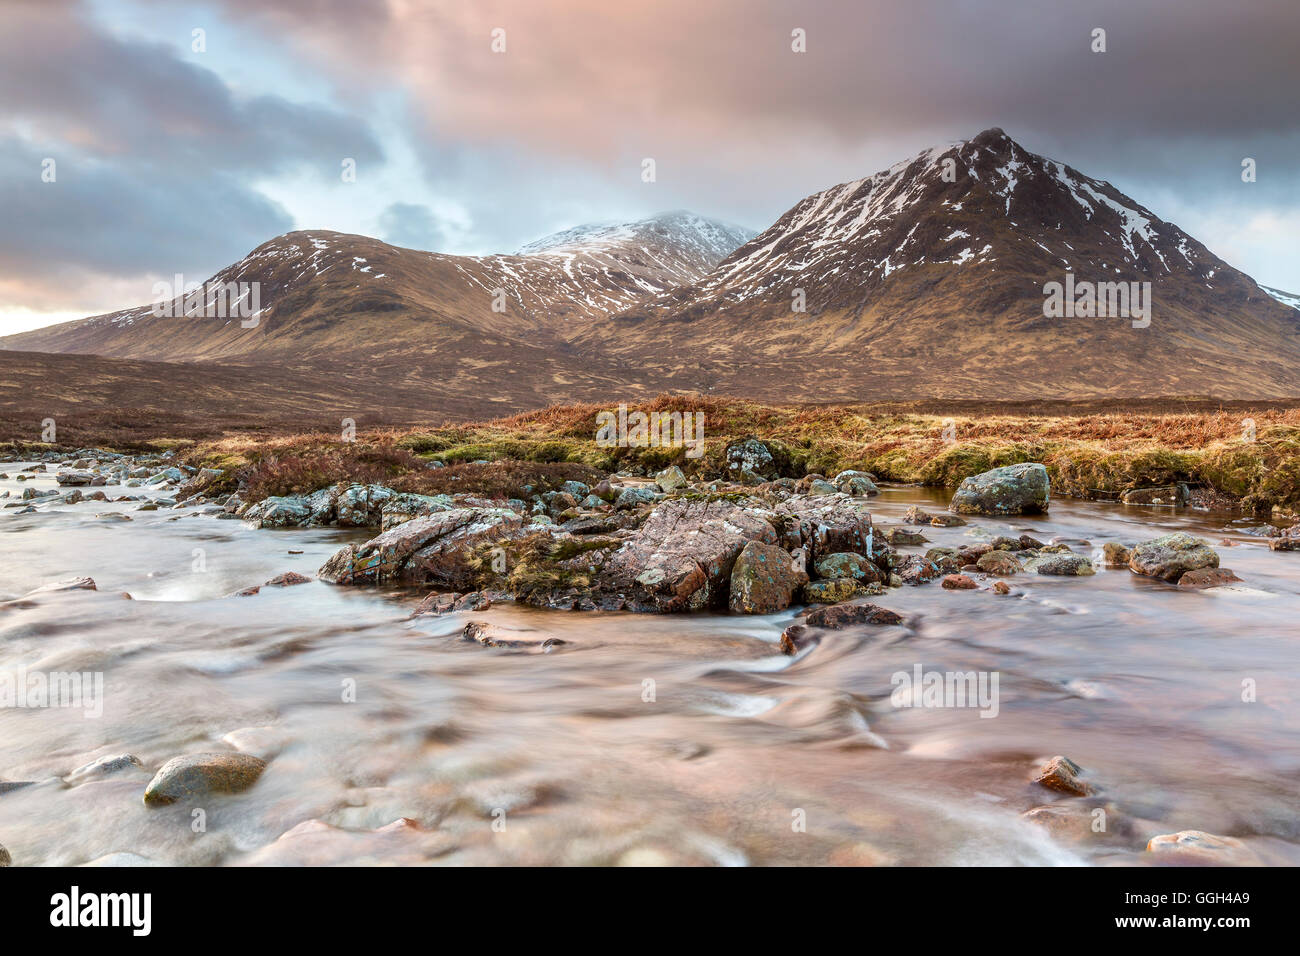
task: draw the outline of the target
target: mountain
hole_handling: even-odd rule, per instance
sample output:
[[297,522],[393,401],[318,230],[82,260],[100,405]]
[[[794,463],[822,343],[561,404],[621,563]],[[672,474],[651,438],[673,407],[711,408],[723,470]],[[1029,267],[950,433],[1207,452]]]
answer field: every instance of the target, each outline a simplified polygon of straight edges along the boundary
[[133,359],[334,365],[343,357],[375,363],[443,364],[452,359],[478,364],[517,350],[523,365],[543,364],[565,349],[566,336],[585,323],[599,321],[645,297],[699,278],[753,233],[684,212],[675,212],[632,223],[580,227],[530,243],[516,255],[456,256],[399,248],[371,238],[328,231],[295,231],[267,242],[204,282],[205,287],[257,282],[261,310],[256,321],[186,314],[184,298],[168,302],[170,315],[156,315],[153,304],[0,338],[0,348],[52,352],[75,352]]
[[[1270,397],[1300,393],[1300,313],[1110,184],[1024,149],[999,129],[989,129],[970,140],[929,149],[876,175],[825,190],[799,202],[767,230],[734,252],[706,277],[637,302],[613,318],[622,331],[587,330],[576,342],[627,357],[645,356],[649,375],[681,369],[677,355],[695,356],[701,377],[717,390],[806,399],[1152,396],[1166,393]],[[1051,318],[1044,314],[1045,285],[1072,281],[1151,283],[1152,311],[1149,328],[1137,328],[1126,318]],[[802,293],[807,311],[791,308]]]
[[[87,353],[121,359],[193,363],[186,376],[214,363],[303,376],[289,402],[314,394],[325,411],[389,417],[425,408],[456,417],[502,414],[562,401],[628,402],[666,391],[716,392],[778,402],[1099,399],[1200,395],[1232,399],[1292,398],[1300,394],[1300,315],[1295,297],[1262,287],[1114,186],[1023,148],[998,128],[968,140],[929,149],[882,172],[808,196],[760,235],[676,211],[634,223],[583,225],[527,244],[514,255],[456,256],[402,249],[367,237],[320,231],[290,233],[268,242],[213,278],[218,283],[258,282],[262,311],[251,329],[236,319],[159,317],[147,306],[2,338],[0,349]],[[1083,317],[1048,309],[1051,288],[1097,286],[1103,300],[1120,295],[1118,283],[1151,306],[1147,316]]]

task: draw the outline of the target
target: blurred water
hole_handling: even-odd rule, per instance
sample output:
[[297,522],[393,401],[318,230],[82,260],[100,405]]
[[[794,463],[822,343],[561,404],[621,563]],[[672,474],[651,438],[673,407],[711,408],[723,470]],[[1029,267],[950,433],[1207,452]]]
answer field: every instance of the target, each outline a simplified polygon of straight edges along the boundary
[[[0,609],[0,671],[90,671],[104,674],[103,716],[65,708],[0,708],[0,780],[36,782],[0,795],[0,840],[18,865],[79,864],[122,853],[175,864],[317,863],[1144,864],[1148,837],[1191,827],[1240,838],[1262,862],[1300,864],[1297,619],[1300,614],[1300,555],[1271,553],[1224,515],[1055,500],[1050,518],[973,519],[969,527],[924,530],[935,545],[1006,532],[1081,538],[1133,542],[1178,529],[1241,542],[1219,553],[1245,581],[1241,590],[1188,593],[1117,570],[1077,579],[1016,575],[1014,596],[926,587],[894,590],[877,602],[918,619],[914,627],[837,631],[795,660],[779,654],[777,639],[796,612],[763,617],[584,614],[505,606],[471,614],[406,620],[422,593],[338,588],[319,582],[241,597],[227,595],[291,569],[311,575],[339,545],[367,534],[332,530],[260,531],[190,509],[137,512],[120,524],[94,515],[137,506],[85,502],[31,515],[0,514],[0,600],[8,601],[52,580],[88,574],[100,590],[45,594]],[[273,743],[271,765],[253,790],[203,801],[206,829],[195,833],[193,807],[145,808],[140,797],[152,771],[175,754],[224,748],[223,735],[250,726]],[[923,670],[997,672],[1000,696],[993,720],[970,708],[897,708],[890,703],[891,674]],[[1103,789],[1097,796],[1063,801],[1027,779],[1040,760],[1066,753]],[[546,654],[482,647],[459,636],[468,619],[569,642]],[[1019,814],[1048,802],[1106,811],[1106,832],[1053,833]],[[69,786],[61,778],[94,758],[129,751],[148,768]],[[886,489],[873,508],[881,522],[895,522],[910,504],[944,506],[944,494],[911,487]],[[1258,700],[1242,702],[1245,679],[1256,681]],[[378,832],[401,817],[417,825]]]

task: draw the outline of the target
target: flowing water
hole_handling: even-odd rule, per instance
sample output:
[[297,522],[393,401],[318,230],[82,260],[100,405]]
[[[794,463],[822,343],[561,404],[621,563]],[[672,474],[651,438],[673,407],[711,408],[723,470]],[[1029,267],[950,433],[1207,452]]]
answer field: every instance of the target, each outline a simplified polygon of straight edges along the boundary
[[[468,614],[407,619],[421,593],[335,587],[321,582],[228,596],[291,569],[311,575],[339,545],[368,535],[329,529],[265,531],[190,509],[131,512],[130,523],[94,517],[137,505],[85,502],[27,515],[0,514],[0,601],[19,597],[52,580],[88,574],[99,590],[41,594],[0,607],[0,672],[89,672],[103,676],[102,715],[71,707],[0,707],[0,781],[34,783],[0,793],[0,840],[20,866],[153,861],[174,864],[345,863],[548,864],[645,863],[766,864],[1146,864],[1149,837],[1190,828],[1239,838],[1260,862],[1300,864],[1300,661],[1300,555],[1272,553],[1233,516],[1055,499],[1049,518],[973,519],[968,527],[924,530],[934,544],[953,545],[983,534],[1018,533],[1131,543],[1178,529],[1206,535],[1245,583],[1236,589],[1189,593],[1115,569],[1078,579],[1015,575],[1012,595],[906,586],[874,601],[911,617],[911,626],[838,630],[795,659],[779,653],[778,635],[798,614],[659,616],[548,611],[506,605]],[[192,804],[148,809],[140,799],[151,772],[176,754],[229,749],[222,737],[239,729],[271,763],[253,789]],[[892,676],[921,670],[997,674],[995,707],[902,707],[891,704]],[[1029,782],[1033,769],[1056,753],[1083,765],[1098,794],[1068,799]],[[568,642],[547,653],[484,647],[460,636],[469,619]],[[895,523],[909,505],[943,506],[942,492],[899,486],[872,500],[879,521]],[[147,767],[84,782],[62,779],[94,758],[130,752]],[[1050,830],[1020,814],[1051,802],[1080,814],[1074,826]]]

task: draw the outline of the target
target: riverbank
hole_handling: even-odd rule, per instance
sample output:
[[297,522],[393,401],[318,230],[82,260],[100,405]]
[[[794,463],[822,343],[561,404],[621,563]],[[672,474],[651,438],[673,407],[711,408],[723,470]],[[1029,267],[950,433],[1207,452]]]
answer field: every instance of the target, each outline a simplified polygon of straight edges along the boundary
[[[343,432],[275,430],[172,438],[143,433],[137,441],[116,433],[112,445],[118,451],[173,451],[193,466],[223,469],[230,491],[242,481],[248,498],[311,492],[334,482],[382,482],[437,494],[456,474],[471,489],[489,493],[502,474],[488,475],[472,462],[512,462],[522,485],[548,465],[552,474],[584,480],[582,468],[648,474],[676,464],[691,478],[720,475],[726,446],[745,437],[758,437],[772,449],[780,475],[794,478],[852,470],[870,472],[881,480],[953,488],[965,478],[997,466],[1038,461],[1047,467],[1055,495],[1109,501],[1137,488],[1184,483],[1205,502],[1261,514],[1274,510],[1293,513],[1300,507],[1300,410],[1289,404],[1222,403],[1205,400],[1023,404],[1009,403],[922,403],[811,407],[778,406],[721,398],[665,396],[649,403],[628,405],[628,412],[703,414],[704,440],[700,457],[689,458],[684,447],[602,447],[596,440],[598,413],[615,410],[597,405],[567,405],[485,422],[359,428],[345,440]],[[32,455],[53,446],[12,441],[1,448],[13,456]],[[458,466],[464,470],[430,478],[430,463]]]

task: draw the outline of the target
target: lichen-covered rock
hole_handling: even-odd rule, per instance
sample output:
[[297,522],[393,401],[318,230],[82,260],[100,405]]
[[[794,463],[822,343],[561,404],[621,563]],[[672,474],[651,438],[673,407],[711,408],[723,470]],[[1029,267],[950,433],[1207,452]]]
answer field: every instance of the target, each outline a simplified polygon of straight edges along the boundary
[[724,454],[728,476],[739,481],[743,475],[753,476],[761,479],[773,477],[775,461],[771,452],[763,442],[755,438],[748,438],[729,444],[726,448]]
[[759,614],[776,613],[790,606],[796,591],[808,581],[808,574],[796,567],[791,555],[782,548],[759,541],[748,541],[736,559],[730,578],[729,607],[734,613]]
[[777,504],[775,508],[777,519],[783,526],[782,545],[789,549],[806,548],[814,564],[824,556],[835,552],[853,552],[870,558],[884,570],[889,570],[892,556],[884,541],[873,534],[871,515],[864,502],[839,494],[821,496],[793,496]]
[[820,557],[814,565],[817,576],[821,578],[832,579],[848,578],[866,583],[878,583],[885,579],[882,572],[871,560],[859,554],[851,552],[833,552]]
[[674,465],[666,468],[655,476],[655,482],[661,492],[669,493],[679,490],[687,485],[687,479],[680,467]]
[[638,486],[624,488],[619,494],[615,501],[615,507],[621,510],[634,509],[653,502],[658,499],[659,493],[653,487]]
[[811,604],[837,604],[848,600],[863,591],[862,583],[850,578],[834,578],[808,582],[804,588],[804,602]]
[[891,610],[872,604],[851,604],[841,603],[833,606],[820,608],[808,612],[805,621],[808,626],[836,629],[862,624],[870,624],[880,626],[898,625],[903,623],[902,616]]
[[1218,568],[1220,557],[1208,543],[1185,532],[1177,532],[1159,538],[1140,543],[1131,553],[1129,567],[1133,572],[1175,583],[1188,571],[1204,568]]
[[1095,574],[1095,570],[1089,558],[1082,555],[1072,554],[1059,554],[1041,558],[1034,563],[1033,570],[1040,575],[1075,576],[1083,576]]
[[831,482],[837,490],[855,497],[877,495],[879,490],[868,473],[852,470],[845,470],[837,474]]
[[725,603],[735,560],[750,540],[772,545],[778,544],[776,531],[769,521],[728,501],[668,499],[653,510],[638,531],[606,559],[596,581],[597,590],[622,595],[633,608],[671,612]]
[[311,583],[312,579],[297,572],[289,571],[276,576],[265,582],[265,586],[280,587],[285,587],[303,584]]
[[1050,483],[1045,465],[1034,463],[1023,463],[994,469],[963,480],[950,503],[949,511],[959,514],[1006,515],[1044,513],[1049,509]]
[[256,522],[259,528],[275,528],[298,527],[308,522],[312,512],[311,507],[303,496],[272,496],[254,504],[242,516],[247,520]]
[[916,586],[935,580],[955,568],[944,569],[935,562],[919,555],[913,555],[905,559],[898,568],[898,575],[902,584]]
[[416,518],[443,511],[451,510],[457,506],[449,495],[430,496],[412,493],[396,493],[381,504],[381,512],[380,529],[385,531]]
[[922,545],[928,541],[921,532],[901,527],[891,527],[885,533],[885,538],[888,544],[893,547]]
[[385,486],[373,484],[352,484],[338,493],[335,505],[336,520],[339,527],[380,527],[382,520],[382,512],[384,504],[392,499],[397,493]]
[[1131,550],[1116,542],[1107,542],[1103,547],[1103,559],[1106,567],[1128,567],[1131,559]]
[[465,590],[473,586],[482,572],[481,561],[475,553],[476,547],[519,538],[526,533],[545,532],[539,525],[526,530],[522,516],[512,510],[502,508],[480,509],[464,508],[435,513],[400,524],[359,546],[349,545],[335,553],[317,573],[321,579],[343,585],[359,585],[389,583],[419,584]]
[[216,752],[186,755],[174,758],[163,765],[147,786],[144,795],[145,805],[159,806],[216,793],[236,793],[248,789],[256,782],[266,767],[266,762],[249,754]]

